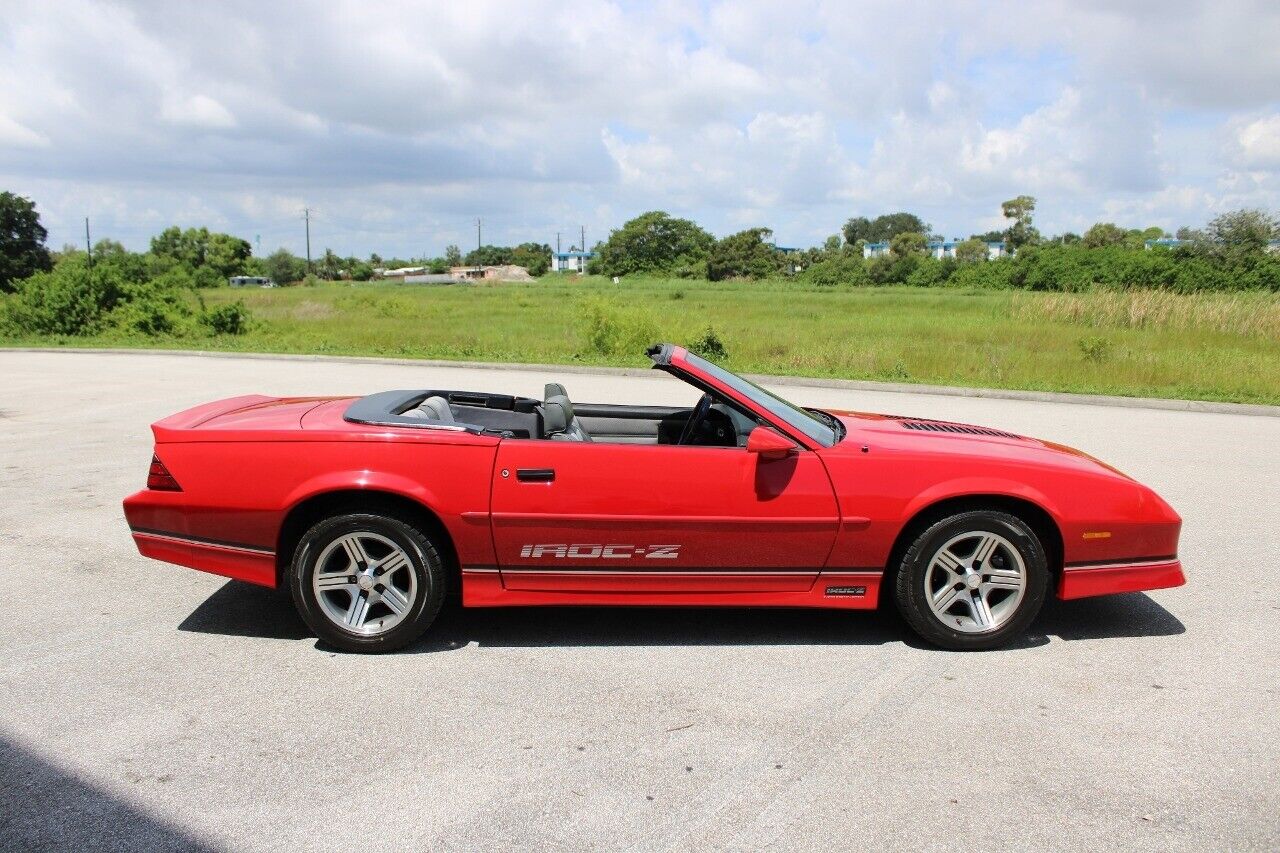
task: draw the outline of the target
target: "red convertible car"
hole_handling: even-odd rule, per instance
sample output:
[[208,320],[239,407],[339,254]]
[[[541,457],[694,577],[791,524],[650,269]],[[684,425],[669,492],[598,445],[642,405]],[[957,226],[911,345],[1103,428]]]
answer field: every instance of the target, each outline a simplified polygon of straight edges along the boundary
[[945,649],[995,648],[1028,628],[1050,591],[1063,599],[1178,586],[1185,582],[1177,551],[1181,518],[1151,489],[1079,450],[994,429],[919,418],[801,408],[673,344],[651,347],[652,365],[702,392],[692,408],[572,403],[561,384],[548,384],[543,399],[444,389],[390,391],[359,398],[240,397],[202,405],[153,424],[155,447],[146,488],[124,500],[125,515],[138,548],[145,556],[271,587],[287,586],[304,620],[323,641],[350,651],[388,651],[411,643],[433,623],[447,593],[459,594],[464,607],[551,605],[771,606],[870,609],[890,598],[919,635]]

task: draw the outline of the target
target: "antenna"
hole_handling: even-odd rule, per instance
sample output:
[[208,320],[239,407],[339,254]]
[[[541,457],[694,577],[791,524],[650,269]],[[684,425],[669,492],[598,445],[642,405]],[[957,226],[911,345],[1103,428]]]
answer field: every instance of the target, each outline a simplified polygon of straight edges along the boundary
[[88,257],[88,262],[91,269],[93,262],[92,247],[91,247],[89,223],[89,218],[85,217],[85,227],[86,249]]

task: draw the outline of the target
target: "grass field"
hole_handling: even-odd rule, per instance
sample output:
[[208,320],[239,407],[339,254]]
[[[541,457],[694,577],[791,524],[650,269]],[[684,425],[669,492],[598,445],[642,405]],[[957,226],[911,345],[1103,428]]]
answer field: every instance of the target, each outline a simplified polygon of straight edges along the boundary
[[[337,283],[269,290],[218,290],[202,292],[210,306],[242,298],[253,312],[254,326],[247,335],[181,339],[125,339],[104,337],[58,341],[68,345],[113,345],[299,353],[351,354],[446,359],[616,365],[647,365],[639,348],[651,338],[688,343],[713,327],[728,353],[725,363],[734,370],[773,374],[1280,404],[1280,296],[1273,294],[1176,294],[1157,292],[1065,294],[901,288],[821,289],[790,282],[763,283],[648,280],[565,279],[549,276],[534,283],[437,286]],[[11,344],[50,342],[7,340]]]

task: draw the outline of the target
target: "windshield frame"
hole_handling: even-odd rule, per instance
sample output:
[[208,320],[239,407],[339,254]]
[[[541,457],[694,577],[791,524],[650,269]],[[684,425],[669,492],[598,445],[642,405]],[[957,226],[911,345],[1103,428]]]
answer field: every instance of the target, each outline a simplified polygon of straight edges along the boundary
[[713,381],[720,388],[748,402],[777,426],[781,427],[793,438],[805,437],[811,443],[821,447],[832,447],[842,439],[842,432],[835,429],[814,414],[745,378],[688,351],[680,350],[678,354],[684,366],[691,369],[692,373]]

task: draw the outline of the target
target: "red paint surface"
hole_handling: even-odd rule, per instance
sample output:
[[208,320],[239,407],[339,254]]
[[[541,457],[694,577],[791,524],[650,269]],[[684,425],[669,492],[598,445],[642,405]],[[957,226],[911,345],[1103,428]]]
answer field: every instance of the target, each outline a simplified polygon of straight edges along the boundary
[[1185,577],[1180,563],[1177,559],[1149,565],[1069,568],[1063,572],[1059,580],[1058,595],[1065,600],[1120,593],[1177,587],[1185,584]]
[[[136,531],[135,540],[145,556],[270,586],[275,584],[282,526],[288,514],[309,499],[336,491],[381,492],[412,500],[441,521],[463,568],[463,602],[469,606],[572,604],[758,605],[874,608],[881,576],[899,536],[914,517],[943,501],[979,497],[1021,501],[1041,509],[1061,535],[1066,565],[1141,560],[1176,554],[1181,519],[1155,492],[1079,451],[1030,438],[907,429],[893,416],[838,412],[849,433],[841,443],[825,449],[746,401],[742,404],[797,443],[796,452],[774,459],[742,449],[514,440],[463,433],[353,424],[342,418],[352,398],[277,398],[250,396],[214,402],[171,416],[154,425],[155,452],[183,491],[143,490],[125,500],[124,511],[131,528],[161,532],[167,539]],[[1174,559],[1156,567],[1070,568],[1060,574],[1059,595],[1066,598],[1175,586],[1183,582],[1181,566]],[[534,544],[680,546],[677,560],[591,556],[590,546],[563,557],[521,557],[523,546]],[[677,348],[671,369],[733,398],[734,394],[687,365]],[[554,468],[555,482],[518,482],[517,468]],[[826,588],[866,587],[863,595],[827,595]],[[1107,538],[1083,538],[1097,530],[1111,533]],[[150,459],[139,459],[140,481]]]

